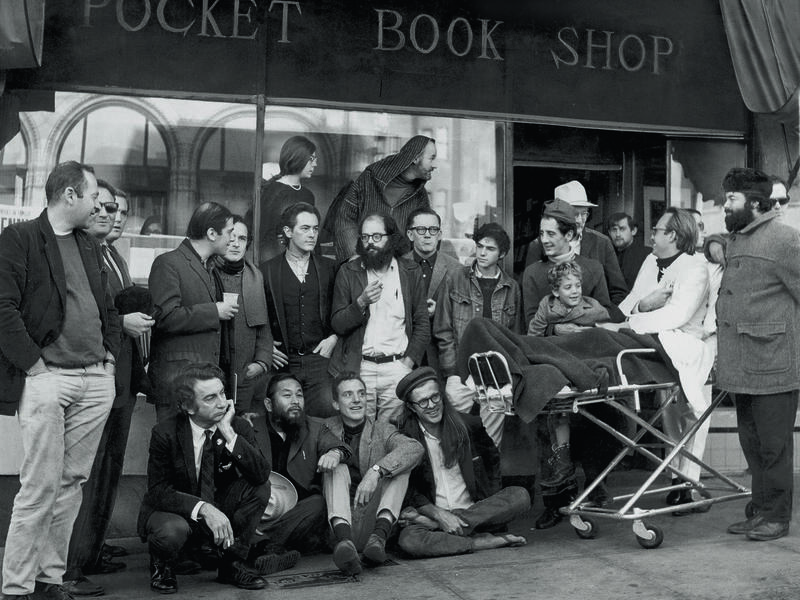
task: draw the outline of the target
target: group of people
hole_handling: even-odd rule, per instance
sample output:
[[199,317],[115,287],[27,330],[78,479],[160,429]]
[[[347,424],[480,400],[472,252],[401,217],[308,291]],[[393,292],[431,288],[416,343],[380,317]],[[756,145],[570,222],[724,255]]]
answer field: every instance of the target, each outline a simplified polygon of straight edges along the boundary
[[[435,141],[416,135],[397,153],[369,166],[343,193],[334,211],[336,262],[318,252],[321,218],[311,194],[297,195],[316,164],[315,147],[305,138],[292,138],[281,153],[281,168],[260,211],[259,266],[249,259],[253,235],[252,215],[236,216],[220,203],[203,203],[193,212],[182,244],[154,260],[146,290],[132,284],[125,261],[114,247],[129,214],[126,194],[94,176],[93,168],[72,161],[57,165],[46,182],[47,207],[36,220],[7,227],[0,235],[0,409],[19,418],[24,455],[3,562],[3,597],[40,593],[53,600],[105,593],[88,575],[120,570],[125,549],[104,543],[120,477],[136,393],[142,391],[155,406],[157,421],[150,438],[147,489],[139,514],[138,532],[150,549],[150,588],[165,595],[178,590],[178,576],[214,567],[220,582],[246,589],[263,589],[266,575],[294,566],[303,554],[330,548],[337,568],[351,576],[384,563],[388,540],[412,557],[448,555],[527,543],[507,525],[531,506],[531,491],[500,478],[505,416],[477,403],[473,384],[459,376],[458,348],[470,320],[486,318],[521,336],[567,335],[595,326],[656,334],[679,372],[683,398],[664,419],[669,434],[678,437],[708,405],[702,389],[715,358],[714,334],[719,335],[718,386],[734,393],[743,447],[753,475],[755,516],[728,529],[756,540],[785,536],[791,513],[792,422],[799,388],[795,324],[800,296],[795,258],[800,234],[775,220],[770,180],[757,170],[735,169],[725,178],[727,238],[708,239],[710,262],[698,251],[698,221],[686,210],[669,208],[652,230],[653,253],[633,249],[634,223],[628,215],[613,215],[607,238],[585,226],[592,203],[577,180],[559,186],[545,208],[521,283],[501,267],[511,239],[498,223],[486,223],[474,230],[475,260],[467,265],[441,251],[442,219],[429,205],[425,185],[435,167]],[[558,520],[556,491],[574,479],[576,459],[589,477],[599,470],[590,456],[572,456],[570,416],[556,414],[546,420],[549,448],[540,467],[546,510],[536,526],[553,526]],[[694,462],[678,459],[676,470],[695,480]],[[689,450],[702,456],[706,432],[700,428]],[[667,500],[677,505],[693,500],[682,493]],[[593,501],[604,503],[606,492],[598,486]]]

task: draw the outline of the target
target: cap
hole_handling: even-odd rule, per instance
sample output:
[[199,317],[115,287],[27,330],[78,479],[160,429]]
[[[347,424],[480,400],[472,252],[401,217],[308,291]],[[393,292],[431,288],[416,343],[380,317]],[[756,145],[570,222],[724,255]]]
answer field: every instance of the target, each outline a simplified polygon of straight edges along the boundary
[[403,401],[407,401],[407,396],[415,389],[425,382],[433,380],[438,380],[438,375],[432,367],[426,366],[415,369],[402,378],[396,387],[395,393],[397,397]]
[[588,201],[587,195],[584,186],[576,180],[572,180],[555,188],[554,193],[555,198],[565,201],[573,206],[582,207],[597,207],[598,205]]
[[545,201],[542,217],[547,217],[563,221],[567,223],[574,223],[576,218],[576,210],[572,205],[561,199],[554,199]]

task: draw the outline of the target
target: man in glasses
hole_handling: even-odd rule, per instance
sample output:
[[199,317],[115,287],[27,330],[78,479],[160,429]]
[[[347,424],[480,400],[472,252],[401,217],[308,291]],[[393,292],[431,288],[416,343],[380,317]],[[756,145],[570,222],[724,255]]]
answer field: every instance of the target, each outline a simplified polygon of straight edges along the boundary
[[366,215],[359,226],[359,238],[356,245],[357,257],[342,265],[335,280],[331,317],[332,328],[339,338],[330,361],[330,371],[333,377],[344,371],[359,372],[367,387],[367,416],[383,421],[395,421],[402,410],[402,404],[395,394],[395,387],[398,381],[420,363],[430,340],[430,325],[427,311],[425,290],[420,267],[414,262],[399,258],[401,233],[392,217],[376,213]]
[[[406,259],[415,261],[422,269],[422,276],[426,292],[428,315],[432,321],[436,308],[435,297],[446,276],[451,272],[458,269],[461,265],[458,259],[445,253],[439,251],[442,236],[440,215],[430,208],[421,208],[412,212],[407,223],[406,234],[412,245],[412,250],[404,255]],[[425,356],[426,364],[438,369],[438,353],[432,339]]]
[[772,185],[772,192],[770,196],[770,199],[774,200],[773,210],[779,213],[783,213],[786,209],[789,203],[790,198],[788,192],[788,185],[786,181],[777,175],[770,175],[769,178]]
[[400,381],[396,391],[405,404],[399,427],[401,432],[421,443],[425,450],[422,462],[411,471],[406,507],[401,514],[402,531],[398,543],[403,550],[414,557],[446,556],[508,546],[521,546],[527,543],[524,537],[505,532],[507,524],[530,508],[530,496],[524,488],[515,486],[500,489],[500,463],[499,452],[477,417],[457,413],[448,402],[439,383],[437,374],[431,367],[422,367],[411,372]]
[[108,287],[99,243],[84,230],[93,223],[99,199],[97,180],[91,167],[71,161],[57,165],[46,181],[47,207],[36,220],[10,225],[0,234],[0,390],[0,414],[12,415],[17,412],[24,452],[20,472],[20,489],[15,498],[4,553],[2,587],[4,597],[36,595],[53,600],[70,597],[62,586],[72,528],[80,506],[81,486],[87,480],[114,397],[114,377],[116,358],[120,352],[120,321]]

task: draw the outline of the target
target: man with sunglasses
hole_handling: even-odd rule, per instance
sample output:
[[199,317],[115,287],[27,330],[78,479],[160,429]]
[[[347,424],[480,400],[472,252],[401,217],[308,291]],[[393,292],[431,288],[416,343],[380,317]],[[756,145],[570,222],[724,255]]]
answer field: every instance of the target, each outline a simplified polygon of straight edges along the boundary
[[398,381],[420,363],[430,340],[430,326],[426,303],[426,296],[420,268],[415,262],[399,258],[401,234],[393,218],[387,215],[373,213],[365,216],[358,227],[359,237],[356,246],[357,256],[343,265],[337,274],[334,289],[331,314],[331,327],[339,337],[330,361],[329,370],[334,377],[344,371],[352,371],[360,374],[367,387],[367,416],[382,421],[396,421],[402,409],[402,404],[395,394],[395,387]]
[[4,597],[25,597],[36,592],[39,597],[55,600],[72,597],[62,586],[71,531],[80,506],[81,486],[87,480],[114,397],[114,377],[116,358],[120,351],[120,321],[109,290],[99,243],[84,231],[98,214],[98,186],[92,167],[71,161],[57,165],[48,177],[45,187],[47,207],[36,220],[10,225],[0,234],[0,390],[0,414],[11,415],[17,412],[23,450],[19,491],[15,498],[4,553],[2,583]]
[[411,471],[405,508],[401,513],[400,524],[404,526],[398,541],[401,548],[413,557],[443,556],[468,553],[479,550],[527,544],[524,537],[507,533],[507,524],[530,508],[530,495],[523,487],[513,486],[500,489],[500,454],[477,416],[461,414],[454,410],[443,393],[436,373],[430,366],[413,370],[398,383],[396,393],[405,402],[399,428],[405,435],[420,442],[425,449],[422,461]]

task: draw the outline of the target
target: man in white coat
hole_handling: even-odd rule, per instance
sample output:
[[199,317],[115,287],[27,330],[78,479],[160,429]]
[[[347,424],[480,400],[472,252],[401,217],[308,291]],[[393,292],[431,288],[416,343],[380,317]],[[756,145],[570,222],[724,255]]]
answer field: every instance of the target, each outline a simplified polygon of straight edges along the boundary
[[[704,257],[695,253],[697,226],[694,218],[688,210],[669,207],[651,231],[653,253],[645,259],[630,293],[618,307],[628,318],[624,325],[641,334],[657,334],[661,343],[678,371],[683,393],[677,403],[670,404],[663,415],[663,425],[666,434],[677,441],[695,423],[709,405],[709,399],[702,391],[714,360],[714,345],[703,343],[704,333],[703,323],[706,312],[709,289],[709,275]],[[698,483],[700,474],[700,465],[680,454],[671,465],[682,473],[687,481]],[[685,448],[702,460],[709,426],[706,420]],[[676,505],[693,501],[690,489],[677,490],[668,496],[667,502]],[[675,514],[687,514],[693,511],[679,511]]]

